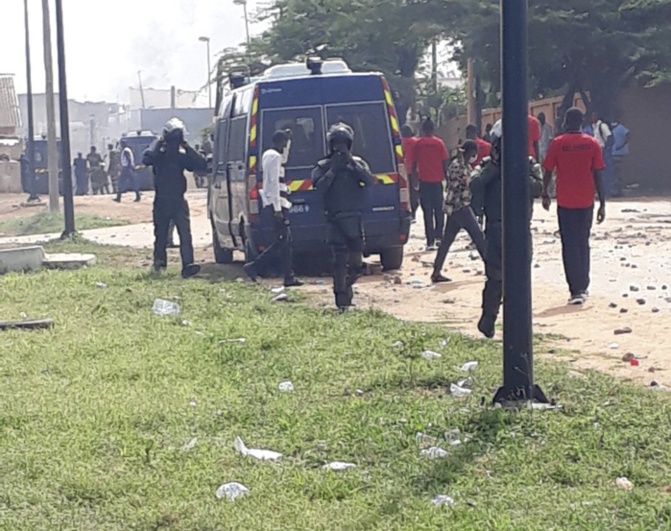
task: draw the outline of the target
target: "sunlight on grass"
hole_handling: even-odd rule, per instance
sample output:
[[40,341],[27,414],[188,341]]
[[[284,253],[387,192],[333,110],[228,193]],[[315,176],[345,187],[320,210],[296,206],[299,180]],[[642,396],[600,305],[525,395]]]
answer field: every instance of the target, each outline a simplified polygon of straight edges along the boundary
[[[378,312],[357,312],[344,316],[307,307],[292,292],[290,305],[273,304],[268,290],[210,278],[184,283],[175,272],[153,280],[137,269],[109,267],[111,256],[133,251],[98,247],[99,266],[81,271],[4,276],[0,281],[0,320],[52,317],[56,322],[53,332],[6,332],[0,335],[0,529],[350,530],[642,530],[671,528],[671,504],[664,490],[671,482],[671,429],[668,397],[596,374],[574,379],[563,365],[538,361],[535,375],[547,393],[565,406],[562,411],[509,413],[480,406],[483,397],[489,402],[501,378],[500,346],[448,334],[439,326],[405,324]],[[449,384],[466,376],[457,367],[478,359],[472,398],[456,399],[449,395]],[[234,441],[238,435],[251,447],[279,451],[285,456],[277,463],[258,462],[235,453]],[[434,437],[449,454],[445,460],[427,460],[414,438],[418,431]],[[250,495],[233,503],[214,498],[220,484],[237,481],[250,488]],[[178,302],[182,314],[173,318],[157,318],[150,310],[156,297]],[[342,474],[321,469],[331,461],[352,462],[358,467]],[[471,440],[455,447],[447,443],[444,433],[458,429]],[[456,501],[454,508],[433,507],[431,499],[444,493]],[[410,352],[415,348],[441,352],[441,359],[426,361]],[[615,487],[615,480],[624,475],[636,486],[631,493]],[[296,392],[281,393],[278,384],[292,381]],[[407,349],[391,347],[399,338],[414,343]]]

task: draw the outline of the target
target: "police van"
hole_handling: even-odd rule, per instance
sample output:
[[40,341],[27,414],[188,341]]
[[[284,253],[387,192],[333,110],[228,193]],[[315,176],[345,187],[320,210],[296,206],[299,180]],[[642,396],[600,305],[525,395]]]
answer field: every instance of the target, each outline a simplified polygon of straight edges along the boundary
[[232,81],[234,89],[218,98],[214,136],[212,175],[208,197],[208,213],[211,220],[215,258],[218,263],[231,263],[235,249],[244,251],[246,260],[251,261],[272,241],[270,215],[263,208],[259,192],[262,186],[261,161],[263,152],[272,147],[273,132],[290,129],[292,136],[288,160],[285,166],[287,184],[291,192],[292,207],[289,214],[292,230],[294,254],[304,259],[328,252],[325,241],[325,218],[321,201],[310,180],[312,169],[327,154],[326,133],[333,123],[343,122],[352,127],[355,134],[352,154],[364,158],[377,180],[367,195],[367,202],[362,217],[366,239],[365,256],[379,255],[384,268],[389,271],[401,267],[411,221],[407,172],[404,164],[399,125],[388,84],[380,73],[353,73],[342,60],[308,60],[307,64],[293,63],[271,67],[258,78]]

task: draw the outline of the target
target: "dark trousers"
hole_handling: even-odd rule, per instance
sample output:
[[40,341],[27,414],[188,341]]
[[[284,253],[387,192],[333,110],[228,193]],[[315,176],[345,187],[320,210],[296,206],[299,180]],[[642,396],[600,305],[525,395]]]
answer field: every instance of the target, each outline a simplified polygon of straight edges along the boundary
[[342,214],[329,217],[327,224],[328,242],[331,247],[333,260],[333,287],[336,305],[340,309],[346,309],[352,305],[353,297],[353,286],[358,278],[362,275],[363,263],[364,237],[360,213],[343,213]]
[[413,221],[415,219],[417,211],[420,205],[420,195],[418,190],[411,186],[410,189],[410,203]]
[[441,243],[434,265],[434,275],[440,274],[444,266],[445,261],[451,246],[459,233],[462,229],[466,230],[477,249],[482,259],[484,260],[485,250],[485,239],[481,229],[470,206],[468,206],[452,213],[448,216],[444,234]]
[[134,170],[122,169],[119,179],[117,193],[117,199],[120,200],[123,193],[129,191],[133,191],[136,195],[136,199],[140,197],[139,189]]
[[435,245],[436,241],[442,237],[444,225],[443,202],[443,188],[442,183],[426,183],[420,182],[420,202],[424,215],[425,230],[428,247]]
[[623,187],[623,167],[626,157],[620,156],[614,156],[612,160],[613,168],[613,181],[609,193],[614,197],[621,197],[623,194],[624,185]]
[[482,319],[486,324],[486,328],[493,328],[499,313],[502,300],[503,292],[502,245],[502,225],[499,221],[494,223],[488,223],[486,229],[484,254],[486,281],[482,296]]
[[559,227],[562,245],[562,254],[565,273],[571,296],[581,295],[587,292],[590,282],[590,248],[589,241],[593,220],[593,207],[585,209],[569,209],[558,207]]
[[158,197],[154,200],[153,211],[153,216],[155,240],[154,249],[154,266],[163,268],[167,267],[167,247],[171,220],[176,225],[180,241],[180,251],[183,268],[194,263],[194,254],[191,231],[189,206],[187,201],[182,197],[165,199]]
[[[253,263],[255,268],[259,271],[267,270],[272,268],[278,256],[279,256],[285,283],[294,279],[293,264],[292,243],[290,227],[285,211],[285,217],[284,221],[280,221],[271,214],[274,232],[274,240]],[[272,208],[268,211],[272,213]]]
[[79,196],[87,195],[89,191],[89,182],[88,175],[83,175],[79,174],[81,175],[76,175],[76,195]]

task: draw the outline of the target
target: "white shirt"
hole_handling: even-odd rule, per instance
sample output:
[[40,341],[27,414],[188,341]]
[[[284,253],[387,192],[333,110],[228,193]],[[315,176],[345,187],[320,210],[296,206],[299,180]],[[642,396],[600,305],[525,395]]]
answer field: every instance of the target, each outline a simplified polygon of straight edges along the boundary
[[127,146],[122,152],[121,160],[121,164],[123,168],[133,169],[135,165],[134,154],[132,150]]
[[283,209],[290,209],[292,205],[290,201],[281,195],[288,195],[289,191],[285,182],[283,182],[285,174],[283,155],[274,149],[269,149],[263,154],[262,161],[263,187],[260,193],[264,207],[272,206],[275,212],[279,212]]
[[604,121],[598,120],[594,127],[594,137],[597,141],[603,150],[606,146],[608,141],[611,137],[612,133],[609,126]]

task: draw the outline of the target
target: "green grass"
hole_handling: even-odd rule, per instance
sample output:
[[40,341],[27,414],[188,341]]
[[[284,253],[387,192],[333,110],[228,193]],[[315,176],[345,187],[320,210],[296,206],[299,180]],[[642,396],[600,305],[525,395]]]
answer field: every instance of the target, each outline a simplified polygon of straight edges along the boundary
[[[57,233],[62,232],[64,228],[64,220],[62,212],[56,213],[52,213],[47,210],[43,210],[27,218],[13,219],[0,223],[0,235],[5,236],[20,236]],[[80,214],[76,214],[75,220],[78,231],[93,229],[127,225],[129,222],[122,220],[114,220],[92,215]]]
[[[57,324],[52,332],[3,332],[0,336],[0,530],[152,530],[438,530],[671,530],[671,502],[664,490],[671,482],[671,412],[667,397],[593,373],[577,379],[562,365],[537,361],[537,381],[565,407],[562,411],[512,413],[481,406],[481,397],[489,401],[501,378],[500,346],[452,335],[446,348],[438,346],[447,333],[441,327],[405,324],[378,312],[357,312],[344,316],[311,308],[299,300],[287,305],[272,304],[267,289],[216,280],[216,276],[184,283],[174,271],[162,279],[150,279],[137,269],[124,269],[118,260],[125,250],[95,247],[101,265],[83,271],[4,276],[0,281],[0,319],[53,317]],[[414,435],[419,431],[438,437],[455,427],[472,436],[470,443],[448,449],[450,458],[432,462],[421,456]],[[449,383],[464,376],[454,367],[478,359],[473,398],[457,400],[449,395]],[[250,447],[273,449],[286,455],[279,463],[262,463],[237,455],[232,444],[239,434]],[[221,483],[240,481],[252,491],[249,497],[231,503],[214,498]],[[154,298],[175,299],[183,309],[178,318],[157,318],[150,312]],[[336,460],[357,463],[357,469],[343,473],[324,472],[321,465]],[[433,507],[430,500],[441,493],[455,498],[455,508]],[[427,362],[414,356],[426,347],[443,353],[442,359]],[[627,476],[636,486],[631,493],[615,487],[616,477]],[[280,394],[277,385],[288,378],[295,384],[295,394]],[[414,346],[403,352],[390,347],[399,338]],[[219,340],[246,337],[247,344],[219,344]],[[197,436],[196,448],[186,454],[181,448]],[[133,252],[129,261],[140,261],[141,253]],[[92,249],[70,244],[56,248]]]

